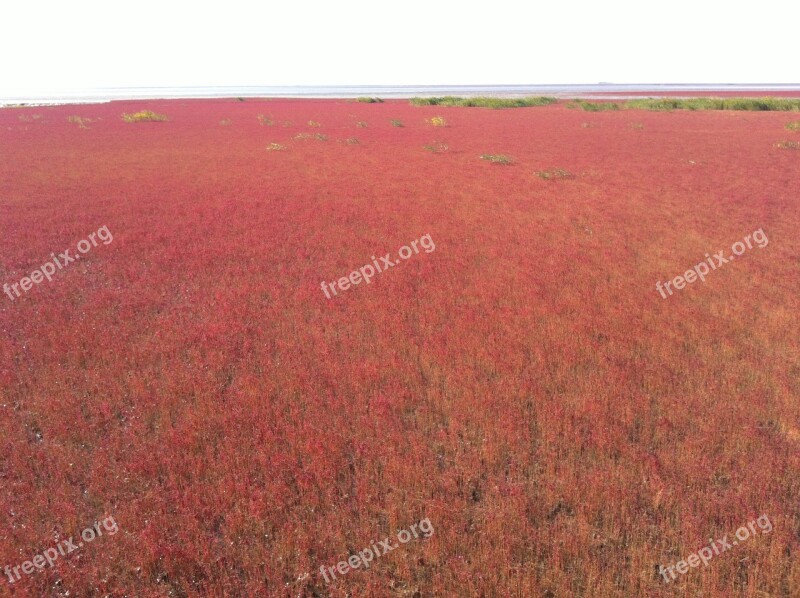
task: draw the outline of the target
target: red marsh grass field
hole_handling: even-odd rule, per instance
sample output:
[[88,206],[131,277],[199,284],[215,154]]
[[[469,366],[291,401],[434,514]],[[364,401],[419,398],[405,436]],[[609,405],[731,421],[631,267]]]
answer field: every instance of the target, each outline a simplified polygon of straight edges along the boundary
[[[792,597],[800,595],[800,234],[800,130],[789,128],[798,112],[587,110],[564,103],[506,110],[333,100],[229,100],[146,101],[0,109],[0,341],[0,596],[293,596]],[[142,110],[167,117],[155,123],[121,116]]]

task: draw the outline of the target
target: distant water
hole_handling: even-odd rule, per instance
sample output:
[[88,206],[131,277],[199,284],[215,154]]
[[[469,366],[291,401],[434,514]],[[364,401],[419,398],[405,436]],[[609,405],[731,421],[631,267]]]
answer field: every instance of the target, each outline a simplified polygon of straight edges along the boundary
[[0,97],[0,105],[26,103],[44,104],[93,103],[116,100],[159,99],[223,98],[236,97],[325,98],[350,98],[362,96],[376,96],[386,99],[401,99],[418,96],[440,96],[447,95],[470,96],[480,95],[509,97],[531,95],[547,95],[561,97],[590,97],[594,95],[625,97],[629,94],[647,94],[657,96],[662,93],[673,95],[683,92],[688,94],[700,92],[735,92],[751,94],[776,92],[800,94],[800,84],[619,84],[602,83],[596,84],[562,85],[475,85],[453,86],[241,86],[219,87],[157,87],[115,88],[63,91]]

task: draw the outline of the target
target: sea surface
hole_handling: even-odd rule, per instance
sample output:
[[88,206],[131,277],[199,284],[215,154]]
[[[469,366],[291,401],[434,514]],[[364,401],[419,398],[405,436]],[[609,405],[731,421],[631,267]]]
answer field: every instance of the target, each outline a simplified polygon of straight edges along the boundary
[[800,84],[622,84],[601,83],[566,85],[489,85],[395,86],[239,86],[217,87],[130,87],[71,90],[0,96],[0,105],[19,104],[62,104],[106,102],[116,100],[218,98],[242,97],[247,98],[265,97],[282,98],[352,98],[362,96],[375,96],[384,99],[401,99],[417,97],[455,95],[460,96],[490,96],[509,97],[535,95],[546,95],[567,98],[583,98],[602,97],[606,99],[623,99],[645,95],[656,97],[663,95],[674,96],[718,93],[728,95],[735,92],[744,95],[800,95]]

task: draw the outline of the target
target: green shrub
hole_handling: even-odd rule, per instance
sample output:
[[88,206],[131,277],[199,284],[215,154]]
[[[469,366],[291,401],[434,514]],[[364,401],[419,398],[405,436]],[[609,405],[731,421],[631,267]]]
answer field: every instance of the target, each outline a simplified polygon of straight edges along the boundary
[[373,97],[359,97],[355,100],[358,102],[365,103],[383,103],[384,100],[380,99],[382,98]]
[[403,123],[399,120],[391,120],[391,125],[395,127],[404,127]]

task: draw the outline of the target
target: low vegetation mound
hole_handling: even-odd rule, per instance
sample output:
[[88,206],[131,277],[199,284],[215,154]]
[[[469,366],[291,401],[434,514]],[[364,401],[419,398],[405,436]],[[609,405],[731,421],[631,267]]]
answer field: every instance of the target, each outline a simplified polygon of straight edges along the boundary
[[800,99],[792,98],[727,98],[699,97],[697,98],[649,98],[630,100],[625,103],[625,108],[632,109],[642,109],[654,111],[687,110],[725,110],[748,111],[800,111]]
[[442,97],[412,98],[410,101],[412,105],[419,106],[449,106],[472,107],[483,107],[495,109],[540,106],[549,105],[557,102],[557,99],[553,97],[537,96],[533,97],[517,98],[483,97],[469,97],[469,98],[450,96]]
[[145,110],[132,113],[124,113],[121,118],[126,122],[159,122],[167,120],[167,116],[162,114],[147,110]]

